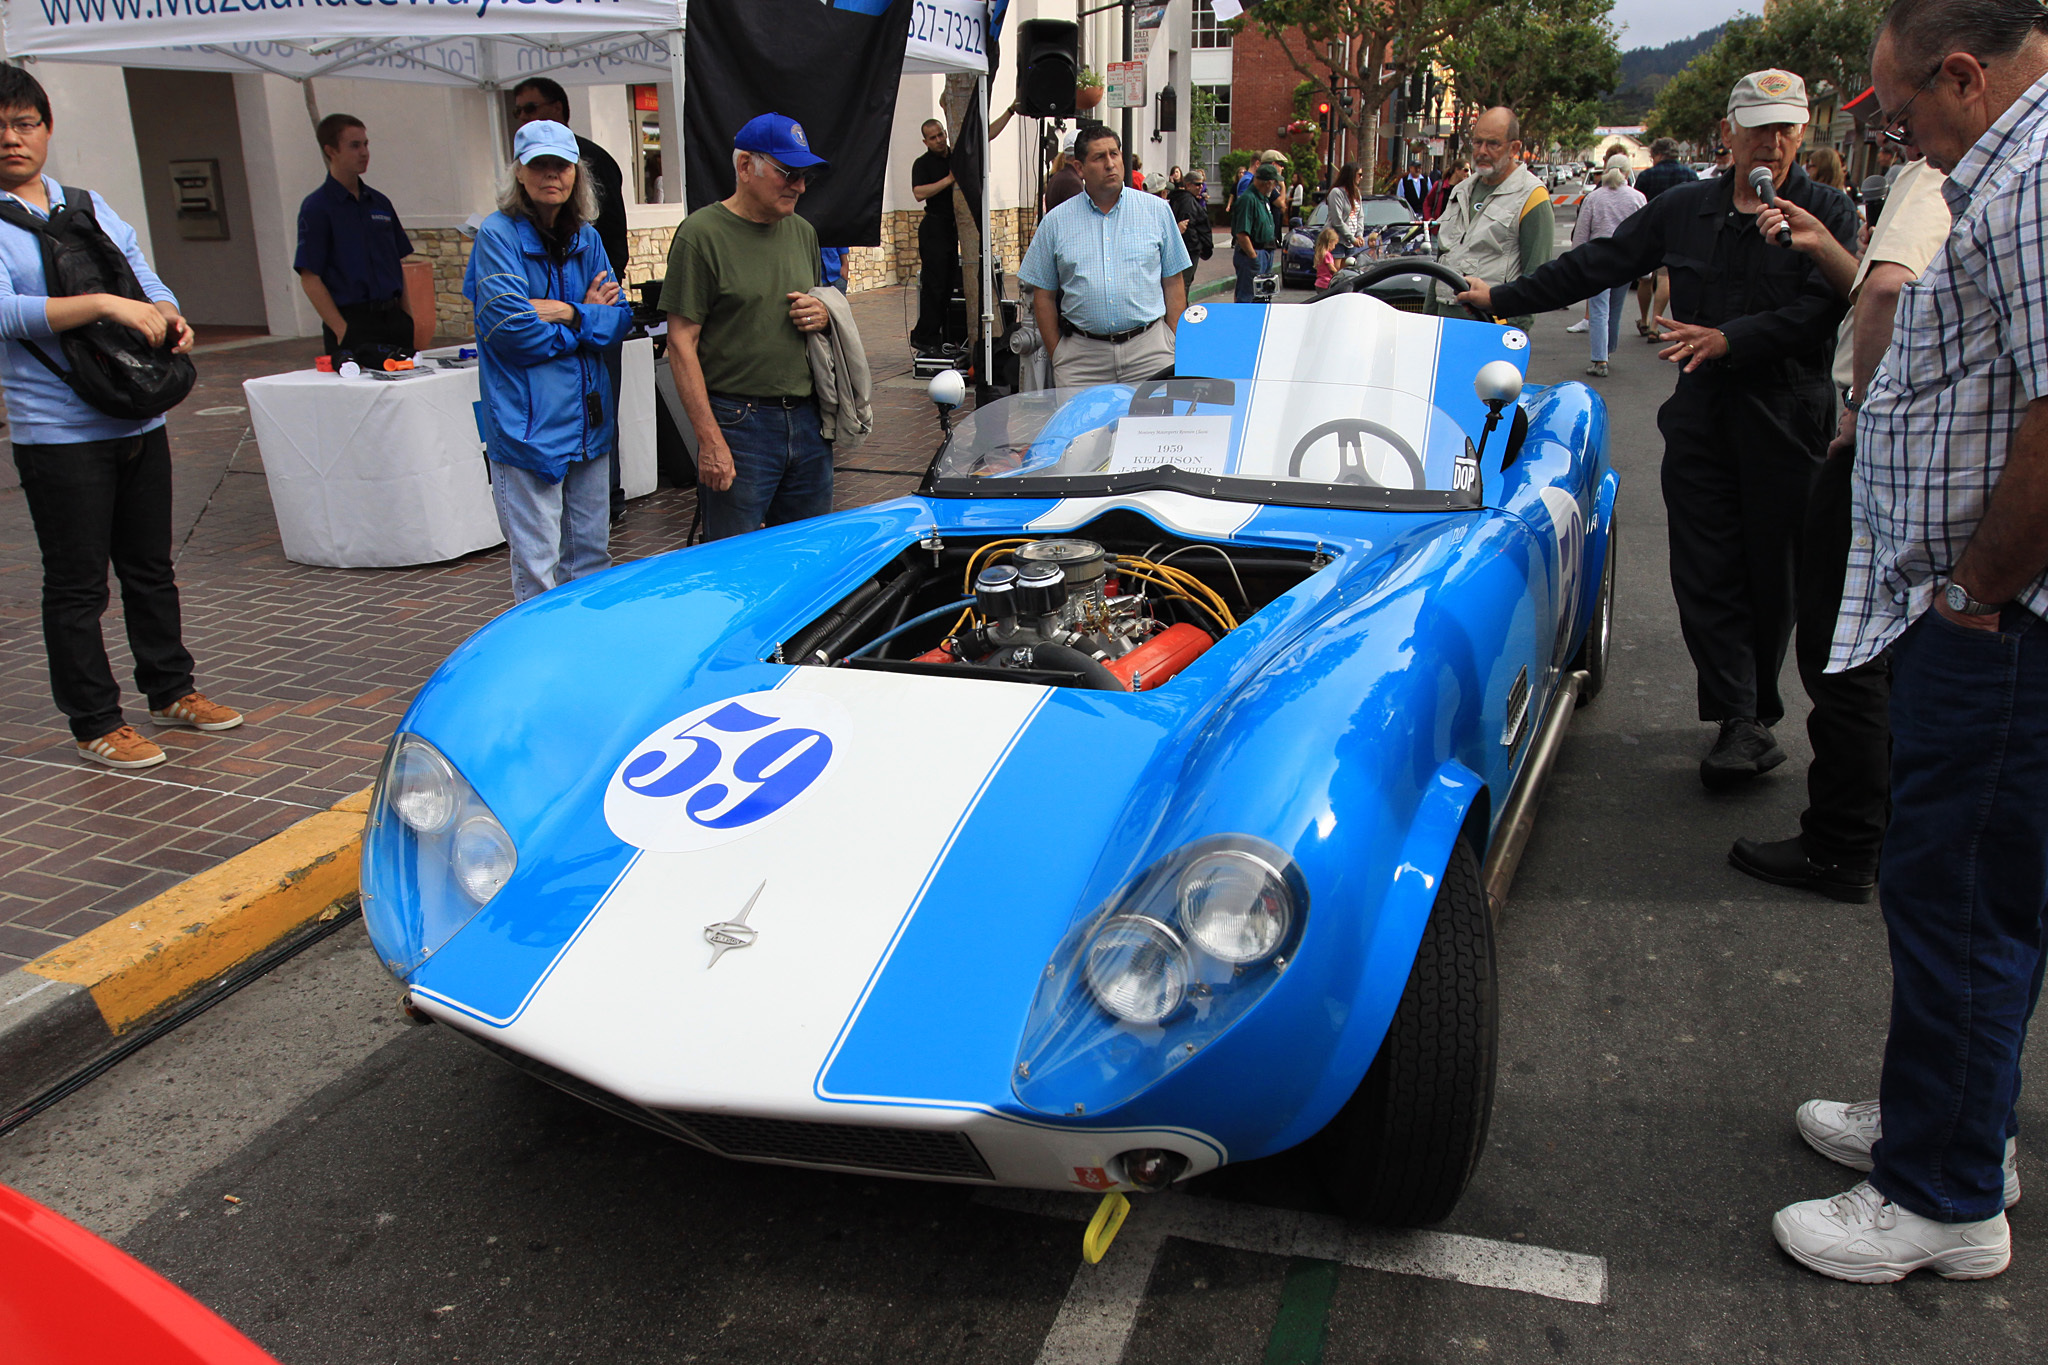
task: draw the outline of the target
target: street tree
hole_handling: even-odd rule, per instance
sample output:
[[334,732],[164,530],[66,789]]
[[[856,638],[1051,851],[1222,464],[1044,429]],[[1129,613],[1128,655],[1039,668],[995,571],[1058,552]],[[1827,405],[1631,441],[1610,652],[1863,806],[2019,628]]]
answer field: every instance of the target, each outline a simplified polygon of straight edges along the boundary
[[1613,0],[1504,0],[1483,13],[1443,46],[1440,61],[1453,77],[1461,109],[1469,116],[1497,104],[1514,110],[1522,120],[1525,146],[1579,145],[1598,123],[1602,100],[1620,81],[1620,53],[1610,15]]
[[1330,92],[1352,95],[1348,110],[1341,98],[1333,98],[1332,117],[1340,120],[1356,146],[1366,150],[1360,161],[1376,162],[1381,107],[1412,71],[1428,65],[1445,44],[1495,5],[1499,0],[1263,0],[1234,22],[1275,40],[1295,69]]
[[1717,43],[1686,66],[1661,90],[1648,118],[1648,129],[1653,136],[1671,136],[1713,145],[1732,84],[1749,72],[1771,66],[1799,73],[1807,82],[1810,94],[1826,84],[1846,103],[1869,84],[1868,55],[1888,0],[1776,0],[1762,17],[1745,15],[1731,21]]

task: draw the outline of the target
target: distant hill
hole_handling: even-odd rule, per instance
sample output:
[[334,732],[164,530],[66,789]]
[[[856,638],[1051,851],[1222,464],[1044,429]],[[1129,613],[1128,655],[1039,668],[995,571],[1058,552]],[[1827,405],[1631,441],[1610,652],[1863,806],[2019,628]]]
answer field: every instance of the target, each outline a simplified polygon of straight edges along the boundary
[[1658,47],[1640,47],[1626,51],[1621,56],[1620,81],[1615,91],[1608,96],[1603,109],[1603,123],[1611,125],[1633,125],[1642,123],[1663,85],[1694,58],[1708,49],[1720,38],[1725,25],[1717,25],[1701,33]]

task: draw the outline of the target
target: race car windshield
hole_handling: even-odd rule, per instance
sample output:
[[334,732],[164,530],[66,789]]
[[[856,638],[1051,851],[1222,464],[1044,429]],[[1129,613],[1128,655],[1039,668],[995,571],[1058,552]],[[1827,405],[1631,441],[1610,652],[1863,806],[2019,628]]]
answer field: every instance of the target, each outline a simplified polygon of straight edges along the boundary
[[[1145,383],[1027,391],[989,403],[960,418],[927,477],[926,491],[943,497],[1064,496],[1167,488],[1232,501],[1403,510],[1441,510],[1479,506],[1482,491],[1475,451],[1486,414],[1467,389],[1460,405],[1474,410],[1463,420],[1418,394],[1354,384],[1184,377]],[[1506,420],[1489,441],[1490,460],[1498,467]]]

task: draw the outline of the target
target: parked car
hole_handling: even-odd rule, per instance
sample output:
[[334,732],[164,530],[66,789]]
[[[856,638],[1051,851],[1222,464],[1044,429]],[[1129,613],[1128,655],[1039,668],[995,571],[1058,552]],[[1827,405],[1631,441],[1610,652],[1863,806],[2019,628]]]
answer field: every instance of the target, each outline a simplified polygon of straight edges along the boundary
[[398,726],[368,814],[361,891],[372,944],[415,1008],[532,1075],[649,1128],[730,1158],[945,1181],[1071,1190],[1145,1190],[1304,1144],[1343,1209],[1376,1222],[1430,1222],[1450,1211],[1481,1156],[1492,1101],[1497,1011],[1492,920],[1573,706],[1599,688],[1610,652],[1615,494],[1602,398],[1580,383],[1522,389],[1528,336],[1491,322],[1424,316],[1354,294],[1296,307],[1193,305],[1182,314],[1175,379],[1021,393],[980,406],[954,426],[916,495],[628,563],[544,594],[487,624],[432,676]]
[[[1432,255],[1435,237],[1423,225],[1406,202],[1395,196],[1361,196],[1362,219],[1360,244],[1356,254],[1364,255],[1364,234],[1379,233],[1381,256]],[[1283,284],[1312,287],[1316,273],[1313,259],[1315,239],[1329,220],[1328,202],[1318,204],[1304,221],[1288,230],[1281,270]]]

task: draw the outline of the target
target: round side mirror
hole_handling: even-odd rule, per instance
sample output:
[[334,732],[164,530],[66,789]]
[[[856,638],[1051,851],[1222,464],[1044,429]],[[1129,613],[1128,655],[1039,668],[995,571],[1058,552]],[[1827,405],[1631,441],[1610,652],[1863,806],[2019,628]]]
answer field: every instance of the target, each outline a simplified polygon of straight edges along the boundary
[[1485,365],[1478,372],[1474,382],[1475,394],[1490,407],[1512,403],[1519,397],[1523,384],[1523,376],[1514,364],[1505,360],[1496,360]]
[[928,396],[936,405],[949,408],[958,406],[965,401],[966,390],[964,377],[958,370],[946,369],[933,376],[928,385]]

